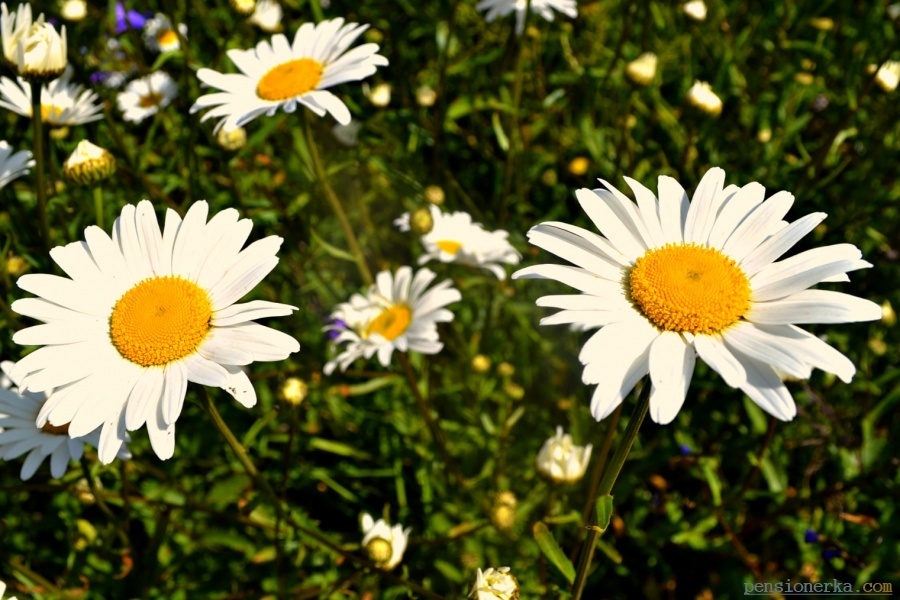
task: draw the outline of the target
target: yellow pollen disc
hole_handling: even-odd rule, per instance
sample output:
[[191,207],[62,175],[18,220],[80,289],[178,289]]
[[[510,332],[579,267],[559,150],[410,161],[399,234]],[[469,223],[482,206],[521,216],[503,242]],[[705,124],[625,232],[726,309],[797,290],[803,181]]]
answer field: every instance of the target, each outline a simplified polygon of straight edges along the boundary
[[638,259],[629,276],[631,298],[643,314],[661,330],[707,334],[718,332],[738,321],[750,306],[750,285],[747,277],[734,260],[714,249],[693,244],[670,244],[663,247],[651,250]]
[[449,240],[442,240],[435,242],[439,249],[448,254],[453,255],[457,254],[460,249],[462,245],[460,242]]
[[63,114],[63,109],[55,105],[49,104],[42,104],[41,109],[41,114],[43,122],[47,122],[53,119],[57,119]]
[[41,431],[47,433],[55,435],[68,435],[69,428],[70,422],[60,426],[51,425],[48,421],[41,429]]
[[321,78],[323,71],[323,64],[308,58],[302,58],[289,61],[272,68],[260,79],[257,88],[257,93],[260,98],[271,101],[282,101],[298,96],[315,89]]
[[194,283],[176,276],[146,278],[126,292],[115,304],[110,320],[110,334],[113,344],[122,356],[132,362],[146,367],[164,365],[194,353],[209,331],[212,309],[208,294]]
[[411,310],[405,305],[399,305],[395,305],[385,310],[372,320],[367,329],[364,337],[368,337],[374,334],[378,334],[390,342],[403,334],[411,323]]
[[162,95],[158,93],[149,93],[139,99],[138,105],[142,108],[149,108],[154,106],[158,106],[162,100]]
[[178,37],[176,32],[172,30],[167,30],[160,33],[157,37],[157,42],[160,47],[168,47],[178,45],[179,43]]

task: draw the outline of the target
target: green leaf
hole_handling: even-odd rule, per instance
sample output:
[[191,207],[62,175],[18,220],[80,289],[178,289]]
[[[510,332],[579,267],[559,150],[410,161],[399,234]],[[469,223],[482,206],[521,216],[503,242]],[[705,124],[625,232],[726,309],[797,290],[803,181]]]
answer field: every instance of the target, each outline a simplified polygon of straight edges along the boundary
[[502,125],[500,122],[499,113],[495,112],[492,116],[492,126],[496,136],[498,144],[505,153],[509,148],[509,140],[503,129]]
[[552,564],[557,567],[564,577],[571,583],[573,583],[576,575],[574,567],[557,543],[547,527],[543,522],[536,522],[533,527],[533,534],[538,545],[541,551]]
[[351,262],[356,262],[355,257],[350,253],[329,244],[323,240],[312,230],[310,230],[313,240],[322,247],[325,252],[331,256]]
[[602,533],[608,528],[613,512],[613,496],[609,495],[605,495],[598,498],[596,502],[596,508],[598,520],[598,527]]

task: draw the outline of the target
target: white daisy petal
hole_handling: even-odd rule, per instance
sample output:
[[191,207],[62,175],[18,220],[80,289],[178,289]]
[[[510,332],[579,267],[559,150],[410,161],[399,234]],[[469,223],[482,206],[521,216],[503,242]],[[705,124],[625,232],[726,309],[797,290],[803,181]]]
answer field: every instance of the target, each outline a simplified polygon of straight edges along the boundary
[[759,245],[771,232],[773,222],[780,221],[791,207],[794,199],[793,195],[786,192],[779,192],[755,208],[735,229],[721,248],[724,253],[739,262]]
[[581,189],[576,191],[576,197],[583,209],[601,233],[611,241],[616,248],[632,262],[644,253],[646,249],[635,233],[631,231],[630,226],[619,219],[616,214],[610,207],[607,202],[593,191],[588,189]]
[[807,364],[785,348],[777,339],[761,326],[745,322],[740,322],[723,331],[722,335],[726,345],[730,348],[766,364],[772,365],[781,371],[799,379],[807,379],[810,374]]
[[684,241],[684,228],[690,204],[688,195],[682,186],[673,178],[661,175],[658,179],[658,185],[660,208],[660,220],[666,243],[679,243]]
[[874,302],[847,294],[827,290],[807,289],[776,300],[765,302],[753,302],[745,318],[750,322],[775,324],[844,323],[879,320],[882,316],[882,308]]
[[771,236],[746,256],[739,263],[742,269],[748,276],[752,276],[779,258],[788,250],[826,218],[826,213],[812,213],[792,223]]
[[649,412],[653,421],[663,425],[672,422],[683,405],[690,383],[696,359],[695,349],[676,332],[662,332],[652,343],[649,354],[649,371],[652,384]]
[[716,198],[721,195],[724,183],[725,173],[721,168],[714,168],[707,171],[698,186],[690,206],[685,224],[684,241],[688,243],[706,244],[715,219],[717,207],[715,203]]
[[721,375],[727,384],[734,388],[739,388],[747,383],[747,374],[742,364],[726,346],[719,335],[697,335],[694,339],[694,347],[699,357],[708,365]]
[[224,368],[228,371],[229,377],[221,387],[231,395],[242,405],[247,408],[251,408],[256,405],[257,399],[255,389],[246,373],[240,367],[227,365]]

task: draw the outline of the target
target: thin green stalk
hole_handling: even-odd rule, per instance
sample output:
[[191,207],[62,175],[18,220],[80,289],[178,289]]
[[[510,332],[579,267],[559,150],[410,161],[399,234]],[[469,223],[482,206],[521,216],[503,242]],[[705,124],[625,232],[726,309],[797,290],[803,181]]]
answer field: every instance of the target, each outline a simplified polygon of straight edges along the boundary
[[[523,143],[520,128],[520,111],[524,74],[524,63],[525,45],[523,32],[522,36],[517,36],[516,41],[518,45],[514,81],[512,115],[509,143],[500,200],[500,207],[498,220],[501,225],[505,223],[508,213],[509,196],[511,192],[513,178],[517,171],[515,167],[518,156],[522,149]],[[526,8],[525,28],[527,28],[530,12],[530,0]]]
[[[598,497],[609,495],[636,438],[640,427],[648,411],[651,386],[650,381],[645,381],[634,409],[626,427],[623,438],[617,447],[614,455],[601,481],[598,491],[589,501],[593,505]],[[589,532],[584,544],[578,566],[576,579],[573,585],[572,600],[580,600],[584,589],[598,539],[601,532],[598,528],[592,527]],[[590,521],[596,524],[596,516]]]
[[121,540],[124,548],[130,552],[130,542],[128,536],[121,523],[103,499],[100,493],[90,469],[90,464],[86,456],[82,455],[80,462],[84,477],[97,505],[110,521]]
[[309,0],[310,8],[313,14],[314,20],[317,23],[322,21],[325,19],[320,0]]
[[323,188],[326,197],[341,225],[350,248],[351,253],[354,257],[359,271],[366,284],[372,284],[374,280],[356,236],[340,200],[331,186],[319,154],[309,119],[305,118],[305,129],[308,148],[316,178]]
[[94,205],[96,224],[99,228],[104,228],[104,201],[102,188],[99,184],[94,186],[92,190]]
[[40,232],[46,249],[48,253],[52,247],[49,224],[46,190],[44,140],[42,106],[41,98],[42,92],[42,84],[39,80],[31,82],[33,141],[33,155],[35,162],[36,191],[39,219]]

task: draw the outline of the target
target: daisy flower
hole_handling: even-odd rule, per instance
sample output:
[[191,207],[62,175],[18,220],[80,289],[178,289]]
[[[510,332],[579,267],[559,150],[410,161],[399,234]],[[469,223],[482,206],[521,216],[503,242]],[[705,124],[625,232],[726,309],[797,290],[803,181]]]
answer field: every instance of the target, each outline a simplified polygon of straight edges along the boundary
[[[85,442],[97,447],[100,439],[99,428],[77,438],[69,438],[67,426],[56,427],[48,424],[38,428],[35,423],[39,412],[46,399],[46,394],[25,392],[14,386],[16,379],[8,375],[0,383],[0,453],[0,459],[11,460],[27,454],[20,472],[21,480],[28,481],[48,456],[52,478],[59,478],[63,476],[70,461],[80,459],[83,454]],[[126,446],[122,444],[115,455],[122,459],[129,459],[131,455]],[[16,363],[5,361],[0,364],[5,375],[11,373]]]
[[517,600],[520,596],[518,582],[511,572],[509,567],[501,567],[497,569],[489,568],[483,571],[479,568],[476,575],[476,580],[468,597],[475,600]]
[[[81,85],[72,83],[71,79],[73,72],[71,67],[67,67],[61,76],[42,86],[41,101],[41,112],[43,121],[52,127],[61,127],[79,125],[103,119],[102,107],[97,94]],[[30,84],[20,77],[14,81],[3,76],[0,80],[0,106],[23,116],[32,118],[32,100]]]
[[267,32],[275,32],[281,30],[282,14],[282,9],[279,3],[273,0],[259,0],[255,5],[252,15],[248,18],[248,22]]
[[401,561],[406,548],[411,528],[404,529],[401,525],[396,524],[391,528],[384,519],[380,519],[376,522],[370,514],[366,513],[362,517],[362,528],[364,536],[362,541],[362,545],[371,560],[381,569],[390,570],[397,566]]
[[[477,10],[487,10],[485,17],[487,22],[492,22],[499,17],[505,17],[514,12],[516,13],[516,34],[521,35],[524,30],[526,11],[528,7],[528,0],[481,0],[476,7]],[[571,18],[575,18],[577,14],[576,0],[531,0],[530,8],[532,12],[539,15],[549,22],[554,20],[554,10],[562,13]]]
[[579,481],[585,473],[589,463],[592,451],[592,445],[578,446],[573,443],[571,435],[564,433],[563,428],[558,425],[555,436],[546,440],[539,452],[536,461],[537,470],[546,477],[557,483],[573,483]]
[[30,80],[39,80],[43,81],[55,78],[62,74],[67,65],[67,42],[65,25],[61,29],[61,33],[56,31],[53,25],[45,21],[43,12],[33,21],[31,5],[26,2],[17,7],[16,11],[10,13],[5,2],[0,5],[0,35],[2,39],[3,51],[7,61],[13,65],[18,74]]
[[146,425],[154,451],[163,461],[174,454],[175,423],[181,412],[188,381],[224,389],[246,408],[256,404],[255,390],[242,368],[255,361],[280,361],[300,348],[295,338],[252,321],[260,318],[290,314],[296,307],[264,301],[235,304],[275,267],[282,238],[272,235],[241,249],[253,228],[250,219],[239,220],[236,209],[223,210],[207,222],[208,204],[204,201],[194,203],[182,220],[175,211],[168,209],[162,233],[150,202],[144,200],[136,206],[126,205],[113,225],[112,239],[96,225],[85,229],[85,240],[52,249],[51,256],[69,278],[46,274],[28,274],[19,278],[16,285],[38,297],[16,300],[12,310],[45,323],[18,331],[12,341],[25,345],[43,345],[17,363],[12,373],[23,389],[36,393],[56,388],[37,416],[37,427],[68,425],[70,437],[79,437],[102,425],[99,448],[100,461],[110,463],[125,438],[125,432]]
[[154,17],[147,20],[144,25],[143,35],[145,44],[149,50],[162,53],[173,51],[180,49],[180,40],[179,35],[185,39],[187,35],[187,26],[179,23],[177,31],[173,26],[171,20],[163,14],[157,13]]
[[[418,261],[419,265],[424,264],[433,259],[446,263],[451,262],[488,269],[500,280],[506,279],[506,273],[500,263],[517,264],[522,256],[508,241],[508,234],[505,230],[488,231],[479,223],[474,223],[470,215],[464,212],[444,213],[432,204],[429,208],[433,224],[431,230],[420,238],[426,252]],[[393,222],[402,231],[410,231],[410,213],[405,213]]]
[[192,113],[208,107],[215,107],[204,115],[202,120],[223,116],[217,126],[232,129],[245,124],[263,114],[272,117],[280,106],[288,113],[295,112],[299,103],[320,116],[330,113],[340,124],[347,124],[352,119],[349,110],[342,100],[326,89],[343,82],[360,80],[375,73],[377,67],[388,65],[387,59],[377,54],[379,47],[373,43],[364,44],[352,50],[346,50],[369,26],[352,23],[345,24],[342,18],[314,23],[305,23],[297,30],[292,45],[283,34],[275,34],[270,42],[262,41],[252,50],[228,50],[228,56],[242,73],[224,74],[208,69],[200,69],[197,74],[202,82],[222,91],[201,96],[191,108]]
[[13,153],[12,148],[6,141],[0,141],[0,189],[4,188],[7,184],[21,176],[29,173],[29,168],[34,166],[34,162],[30,151],[24,150]]
[[324,367],[325,374],[331,374],[337,365],[343,371],[359,357],[371,358],[375,353],[383,366],[388,366],[394,349],[404,352],[412,350],[426,354],[437,354],[443,347],[437,332],[437,323],[452,321],[454,314],[444,307],[461,299],[461,295],[448,279],[425,291],[437,275],[425,267],[414,274],[409,266],[402,266],[394,275],[389,271],[381,271],[376,277],[376,283],[371,286],[366,295],[354,294],[349,302],[340,304],[331,315],[332,324],[325,327],[326,332],[336,332],[335,344],[348,344],[344,351]]
[[117,95],[117,102],[119,110],[123,112],[123,118],[127,121],[138,123],[158,112],[160,108],[168,106],[177,95],[177,86],[168,74],[160,70],[145,77],[131,81],[122,92]]
[[853,244],[841,244],[812,249],[779,261],[780,257],[825,219],[825,213],[811,213],[789,224],[782,220],[794,201],[792,193],[779,192],[766,199],[764,186],[754,182],[741,187],[724,187],[724,170],[714,167],[705,174],[692,199],[672,177],[659,177],[659,199],[637,181],[625,177],[637,200],[637,205],[602,179],[605,189],[576,191],[579,203],[603,235],[558,221],[533,226],[528,235],[530,242],[576,265],[538,265],[519,270],[513,278],[553,279],[580,290],[582,294],[540,297],[537,305],[564,309],[542,320],[542,324],[571,324],[580,329],[602,328],[587,340],[580,354],[585,384],[597,384],[590,407],[597,421],[609,415],[643,376],[649,373],[651,384],[650,413],[653,420],[664,425],[674,420],[684,401],[698,355],[731,386],[740,389],[765,411],[784,421],[796,416],[796,406],[779,373],[798,379],[808,379],[813,367],[828,371],[849,383],[856,369],[847,357],[795,324],[856,322],[880,319],[882,309],[873,302],[835,291],[808,289],[819,282],[848,281],[847,272],[870,267]]

